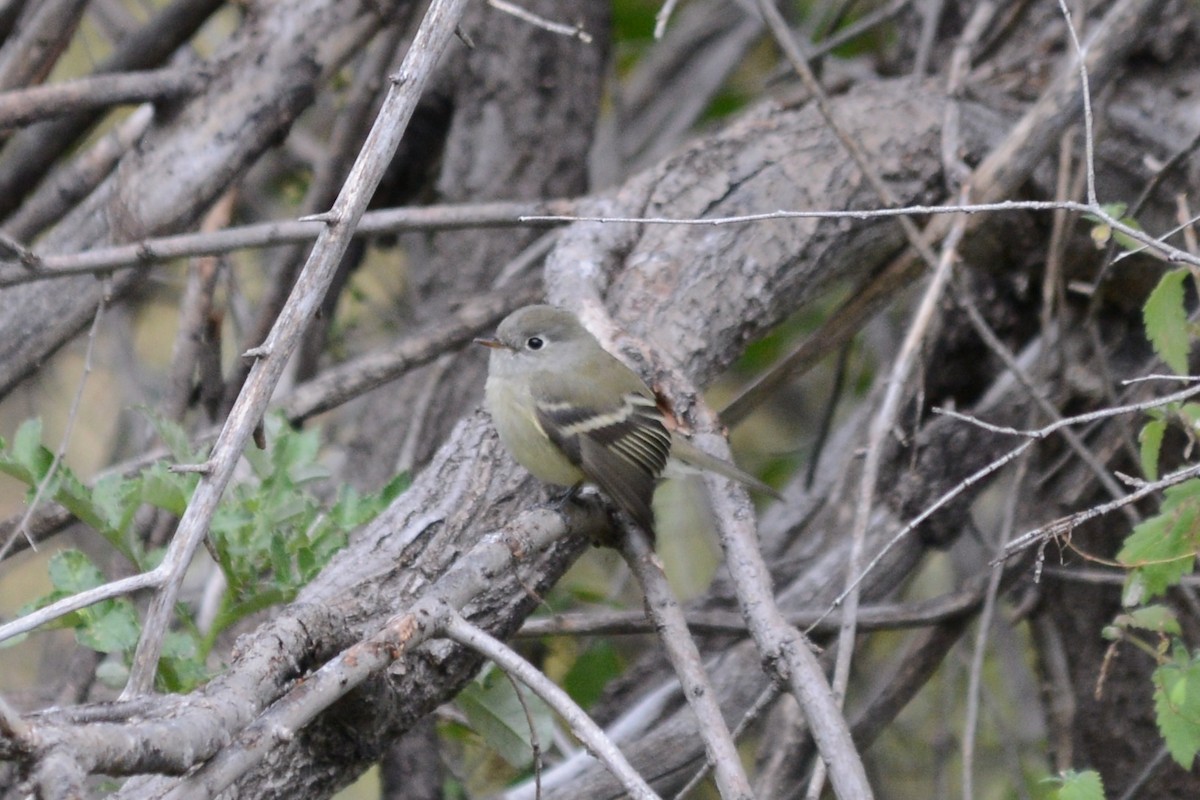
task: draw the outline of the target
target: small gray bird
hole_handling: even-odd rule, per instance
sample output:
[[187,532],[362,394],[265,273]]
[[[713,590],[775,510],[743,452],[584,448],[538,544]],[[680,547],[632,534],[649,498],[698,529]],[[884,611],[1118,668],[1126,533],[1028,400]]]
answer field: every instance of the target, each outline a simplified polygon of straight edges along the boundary
[[474,342],[492,348],[484,398],[501,440],[515,459],[534,476],[550,484],[572,487],[593,482],[651,536],[655,533],[651,501],[657,483],[671,462],[718,473],[778,498],[775,490],[729,463],[704,453],[668,428],[654,394],[636,373],[606,351],[571,312],[549,305],[531,305],[513,312],[499,324],[495,338],[477,338]]

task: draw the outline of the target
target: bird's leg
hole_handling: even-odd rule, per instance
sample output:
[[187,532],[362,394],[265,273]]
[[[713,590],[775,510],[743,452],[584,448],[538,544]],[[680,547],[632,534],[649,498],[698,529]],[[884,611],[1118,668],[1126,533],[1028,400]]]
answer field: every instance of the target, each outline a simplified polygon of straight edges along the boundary
[[605,532],[593,537],[591,542],[594,547],[606,547],[618,548],[620,539],[624,534],[625,526],[631,524],[622,514],[618,508],[592,488],[585,496],[583,492],[585,481],[579,481],[556,498],[550,500],[549,507],[561,513],[568,503],[575,503],[582,506],[591,503],[598,504],[606,514],[609,523]]

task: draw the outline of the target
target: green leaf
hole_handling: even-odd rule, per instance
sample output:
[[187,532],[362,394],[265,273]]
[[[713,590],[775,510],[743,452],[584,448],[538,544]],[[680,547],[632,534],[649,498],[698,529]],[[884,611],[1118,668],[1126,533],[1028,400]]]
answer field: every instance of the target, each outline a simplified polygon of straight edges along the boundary
[[103,574],[83,552],[73,549],[68,549],[55,554],[50,560],[48,567],[49,577],[54,588],[62,592],[74,594],[101,585],[105,582]]
[[153,409],[146,406],[139,406],[138,409],[151,423],[159,437],[167,448],[175,462],[185,464],[198,462],[203,460],[203,451],[194,449],[187,433],[178,423],[159,414]]
[[[473,729],[511,765],[517,768],[524,768],[532,763],[532,749],[529,721],[512,685],[498,669],[491,674],[497,680],[471,683],[454,701],[467,717]],[[544,750],[551,741],[553,730],[550,712],[543,702],[522,686],[523,695],[534,723],[540,745]]]
[[137,496],[139,490],[138,481],[127,479],[119,475],[108,475],[97,480],[91,488],[91,505],[102,521],[101,525],[111,531],[125,531],[138,507]]
[[60,464],[53,482],[53,498],[80,520],[107,538],[111,538],[112,529],[107,520],[104,510],[96,504],[93,490],[86,486],[67,468]]
[[1184,303],[1184,281],[1190,272],[1185,267],[1165,273],[1145,303],[1143,314],[1146,334],[1158,356],[1177,374],[1187,374],[1187,363],[1190,346],[1187,327],[1187,313]]
[[[1159,514],[1140,523],[1126,539],[1116,559],[1131,569],[1126,591],[1127,601],[1142,602],[1161,594],[1194,569],[1196,551],[1200,541],[1200,481],[1192,479],[1164,491],[1165,498]],[[1135,596],[1130,590],[1137,588],[1144,590],[1144,596]]]
[[1167,424],[1162,420],[1151,420],[1145,424],[1139,434],[1141,468],[1147,480],[1155,482],[1158,478],[1158,464],[1161,447]]
[[1151,605],[1135,609],[1127,613],[1118,615],[1114,621],[1117,625],[1127,628],[1137,628],[1154,632],[1181,635],[1181,628],[1173,610],[1165,606],[1159,605]]
[[184,693],[190,691],[208,679],[209,675],[194,632],[190,631],[173,631],[168,633],[164,639],[163,649],[158,672],[159,685],[166,691],[177,693]]
[[1200,663],[1181,648],[1177,648],[1171,661],[1160,666],[1153,674],[1155,708],[1158,726],[1168,750],[1177,763],[1185,769],[1190,770],[1195,757],[1200,748]]
[[126,600],[119,600],[105,603],[88,610],[85,624],[76,630],[76,639],[81,645],[102,653],[123,653],[131,651],[137,644],[140,633],[140,627],[132,604]]
[[142,501],[176,516],[182,516],[194,490],[196,479],[193,475],[185,475],[171,472],[164,464],[156,463],[142,472],[141,497]]
[[411,475],[408,471],[397,474],[380,492],[377,497],[379,511],[381,510],[406,491],[411,484]]
[[574,661],[563,680],[563,687],[580,706],[586,709],[591,707],[599,698],[610,681],[621,673],[622,669],[621,661],[615,649],[608,640],[597,640]]
[[1061,785],[1049,796],[1054,800],[1104,800],[1104,793],[1103,784],[1099,773],[1093,770],[1078,772],[1069,769],[1055,780]]
[[11,476],[31,487],[36,486],[46,474],[53,459],[53,454],[41,444],[42,428],[40,419],[32,418],[24,422],[18,429],[10,446],[0,453],[0,471]]

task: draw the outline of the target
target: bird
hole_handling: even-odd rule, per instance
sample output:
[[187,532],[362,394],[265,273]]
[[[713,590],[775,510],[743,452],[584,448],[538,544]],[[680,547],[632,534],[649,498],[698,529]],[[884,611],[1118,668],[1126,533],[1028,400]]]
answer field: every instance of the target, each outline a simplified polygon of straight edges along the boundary
[[657,484],[669,467],[711,471],[778,498],[776,490],[728,462],[703,452],[672,428],[655,394],[636,373],[604,348],[570,310],[541,304],[519,308],[501,321],[493,337],[476,338],[473,342],[491,349],[484,399],[502,443],[520,465],[544,483],[571,488],[570,497],[582,484],[594,484],[653,539],[655,531],[651,501]]

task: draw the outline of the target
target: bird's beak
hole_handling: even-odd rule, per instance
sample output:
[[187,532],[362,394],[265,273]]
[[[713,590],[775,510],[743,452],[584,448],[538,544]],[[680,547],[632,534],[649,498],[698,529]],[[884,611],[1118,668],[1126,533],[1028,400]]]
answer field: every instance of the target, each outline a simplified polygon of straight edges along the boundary
[[496,338],[482,337],[472,339],[474,343],[493,349],[503,349],[507,346],[502,342]]

